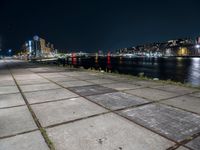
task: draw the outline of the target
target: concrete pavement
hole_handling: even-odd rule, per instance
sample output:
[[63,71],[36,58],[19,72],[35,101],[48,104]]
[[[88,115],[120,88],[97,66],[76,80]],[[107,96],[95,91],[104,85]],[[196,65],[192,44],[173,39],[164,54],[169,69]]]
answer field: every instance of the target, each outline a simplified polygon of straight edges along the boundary
[[200,150],[200,90],[174,85],[170,85],[159,82],[139,79],[137,78],[77,69],[73,69],[53,66],[49,66],[33,64],[18,60],[0,60],[0,150],[46,150],[50,149],[63,150],[167,150],[175,149],[180,150]]

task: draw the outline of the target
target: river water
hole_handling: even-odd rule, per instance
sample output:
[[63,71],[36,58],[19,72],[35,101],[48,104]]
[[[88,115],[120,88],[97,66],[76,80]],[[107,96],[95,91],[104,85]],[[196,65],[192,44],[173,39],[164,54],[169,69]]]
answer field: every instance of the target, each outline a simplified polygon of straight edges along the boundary
[[84,66],[84,68],[90,68],[90,67],[98,69],[101,68],[102,70],[106,70],[108,69],[114,72],[116,72],[138,76],[140,74],[142,74],[147,77],[153,78],[157,78],[163,80],[170,80],[178,82],[191,84],[191,85],[200,87],[200,57],[179,57],[157,58],[127,58],[117,57],[108,59],[107,57],[95,59],[95,57],[92,58],[80,59],[77,58],[75,62],[77,66]]
[[[184,83],[188,83],[194,86],[200,86],[200,58],[188,58],[178,57],[175,57],[171,58],[166,58],[150,59],[146,58],[142,59],[137,60],[139,61],[134,61],[130,60],[133,62],[132,65],[123,67],[123,65],[119,66],[122,71],[122,72],[129,73],[134,75],[138,75],[140,73],[144,73],[144,77],[145,76],[153,78],[158,78],[164,80],[170,80]],[[129,64],[129,59],[128,62]]]

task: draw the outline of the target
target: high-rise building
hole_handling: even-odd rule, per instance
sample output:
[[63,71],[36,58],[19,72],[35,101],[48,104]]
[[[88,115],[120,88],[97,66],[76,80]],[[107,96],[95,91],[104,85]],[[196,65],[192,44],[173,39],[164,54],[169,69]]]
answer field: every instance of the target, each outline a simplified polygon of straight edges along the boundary
[[35,36],[34,35],[33,40],[26,41],[24,45],[23,44],[22,49],[23,51],[31,56],[36,57],[40,57],[47,56],[55,51],[54,48],[53,44],[50,43],[45,41],[46,40],[37,36]]

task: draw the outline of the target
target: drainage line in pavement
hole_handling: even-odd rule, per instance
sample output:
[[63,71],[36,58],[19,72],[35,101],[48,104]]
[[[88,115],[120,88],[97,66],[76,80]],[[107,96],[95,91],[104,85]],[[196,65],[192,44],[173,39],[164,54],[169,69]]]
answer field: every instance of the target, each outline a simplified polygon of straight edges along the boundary
[[14,81],[18,88],[28,108],[34,120],[34,121],[39,129],[46,143],[50,149],[51,150],[55,150],[55,148],[53,144],[49,138],[46,132],[46,131],[41,125],[39,121],[34,112],[25,96],[22,91],[15,78],[10,69],[8,65],[6,64],[7,67],[10,72],[11,75],[14,80]]
[[1,139],[9,138],[15,136],[24,134],[36,131],[39,129],[34,129],[32,130],[27,131],[14,134],[1,137],[0,138]]

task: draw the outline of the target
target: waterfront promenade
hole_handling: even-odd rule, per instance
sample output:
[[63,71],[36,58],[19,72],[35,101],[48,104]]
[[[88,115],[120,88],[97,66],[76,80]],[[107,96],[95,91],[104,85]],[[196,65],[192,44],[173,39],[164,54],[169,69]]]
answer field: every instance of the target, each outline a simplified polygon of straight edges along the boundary
[[0,60],[0,150],[47,150],[51,149],[62,150],[167,150],[171,150],[175,149],[180,150],[200,150],[200,90],[176,85],[172,85],[160,82],[139,79],[134,77],[104,73],[79,69],[74,69],[36,64],[28,63],[24,61],[16,60]]

